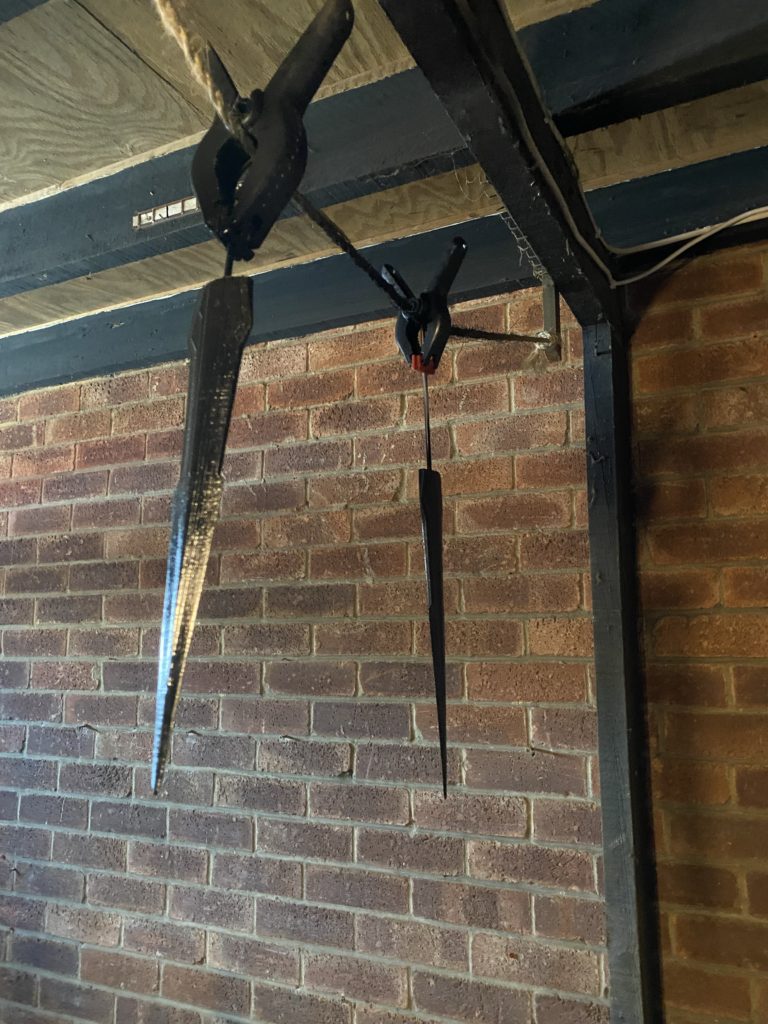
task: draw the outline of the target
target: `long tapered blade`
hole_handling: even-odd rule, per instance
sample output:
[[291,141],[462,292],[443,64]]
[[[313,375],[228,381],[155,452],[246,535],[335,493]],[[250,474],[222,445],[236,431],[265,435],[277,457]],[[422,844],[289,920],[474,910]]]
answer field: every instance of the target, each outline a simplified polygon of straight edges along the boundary
[[197,615],[214,530],[218,517],[222,485],[221,469],[243,348],[252,326],[252,286],[249,278],[226,277],[210,282],[204,287],[189,339],[190,363],[187,409],[180,481],[173,497],[170,538],[158,666],[155,725],[151,777],[152,790],[157,791],[169,753],[173,718]]
[[445,629],[443,571],[442,491],[440,474],[435,470],[421,468],[419,472],[419,491],[428,596],[428,606],[437,716],[442,772],[443,792],[447,797],[447,735]]

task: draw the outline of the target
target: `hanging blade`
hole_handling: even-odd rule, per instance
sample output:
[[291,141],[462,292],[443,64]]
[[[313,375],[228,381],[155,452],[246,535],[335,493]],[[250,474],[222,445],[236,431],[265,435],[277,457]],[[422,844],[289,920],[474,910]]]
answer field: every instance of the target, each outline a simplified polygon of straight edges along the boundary
[[208,283],[203,289],[189,340],[190,366],[184,442],[180,480],[173,498],[170,539],[158,667],[155,726],[151,775],[152,790],[156,793],[169,755],[173,718],[197,615],[214,529],[217,521],[222,487],[221,470],[242,353],[252,325],[252,283],[248,277],[224,277]]
[[419,470],[419,491],[428,598],[428,608],[438,727],[444,796],[447,796],[447,736],[445,630],[443,572],[442,490],[440,473],[430,468]]
[[443,793],[447,798],[447,735],[445,631],[443,573],[442,487],[440,474],[432,468],[432,458],[428,374],[423,371],[424,431],[426,467],[419,470],[419,491],[427,589],[429,623],[442,773]]

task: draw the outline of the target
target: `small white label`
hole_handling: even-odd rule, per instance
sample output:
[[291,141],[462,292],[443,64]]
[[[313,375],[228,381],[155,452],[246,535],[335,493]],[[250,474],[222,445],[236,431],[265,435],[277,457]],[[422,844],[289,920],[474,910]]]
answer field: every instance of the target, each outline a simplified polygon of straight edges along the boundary
[[160,222],[184,216],[196,212],[199,208],[196,196],[191,196],[175,200],[170,203],[160,205],[144,211],[140,211],[132,216],[132,225],[134,229],[140,229],[152,226]]

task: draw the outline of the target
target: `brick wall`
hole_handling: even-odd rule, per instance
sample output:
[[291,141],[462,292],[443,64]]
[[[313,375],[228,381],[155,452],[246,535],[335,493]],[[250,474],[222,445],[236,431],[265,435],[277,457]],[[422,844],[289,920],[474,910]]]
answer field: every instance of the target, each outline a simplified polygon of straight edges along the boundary
[[651,732],[655,749],[654,780],[660,889],[664,910],[665,987],[669,1024],[765,1024],[768,1016],[768,586],[768,245],[701,258],[658,288],[633,343],[642,592]]
[[[171,488],[177,473],[186,370],[177,365],[23,395],[0,403],[0,522],[2,654],[0,665],[0,1020],[5,1024],[214,1024],[250,1020],[276,1024],[605,1023],[594,722],[591,691],[580,369],[575,331],[570,333],[565,362],[542,373],[524,369],[520,348],[468,343],[453,346],[434,385],[434,456],[444,473],[452,790],[447,804],[441,797],[425,623],[416,475],[422,452],[420,380],[397,363],[389,324],[248,350],[231,433],[223,511],[178,718],[172,768],[160,800],[147,792],[154,679]],[[538,296],[524,293],[505,303],[476,306],[464,319],[496,329],[538,327]]]

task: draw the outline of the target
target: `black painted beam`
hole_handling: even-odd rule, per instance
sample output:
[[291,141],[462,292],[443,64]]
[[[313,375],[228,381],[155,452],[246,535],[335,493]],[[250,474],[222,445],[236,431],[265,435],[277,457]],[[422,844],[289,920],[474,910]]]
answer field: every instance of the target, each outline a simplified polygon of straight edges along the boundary
[[10,21],[14,18],[24,14],[47,1],[45,0],[0,0],[0,24]]
[[760,0],[731,0],[727,3],[697,0],[600,0],[585,8],[523,29],[519,36],[548,106],[563,134],[573,135],[739,86],[768,78],[768,5]]
[[[569,134],[768,76],[768,7],[753,0],[734,0],[726,6],[695,0],[601,0],[587,8],[525,28],[519,37],[544,97],[561,130]],[[131,226],[134,213],[192,194],[189,176],[192,147],[0,214],[0,297],[86,275],[209,239],[200,215],[194,214],[137,231]],[[304,189],[318,206],[344,201],[466,164],[472,159],[420,72],[415,69],[311,105],[307,115],[311,152]],[[36,0],[0,0],[0,21],[36,6]]]
[[[185,358],[188,334],[199,291],[195,290],[165,299],[98,314],[3,339],[0,366],[0,395]],[[331,328],[392,316],[393,329],[393,357],[396,353],[394,334],[394,313],[387,298],[343,254],[310,263],[254,276],[254,328],[250,342],[300,336]],[[451,295],[452,302],[527,287],[535,283],[530,266],[499,216],[493,216],[368,248],[365,253],[375,265],[394,264],[415,288],[425,287],[457,232],[468,242],[469,250]]]
[[588,244],[606,264],[613,260],[596,235],[572,162],[549,121],[524,58],[497,0],[422,0],[419,4],[390,0],[378,0],[489,179],[519,229],[581,323],[591,323],[618,317],[615,300],[604,274],[586,250]]
[[[587,201],[608,243],[618,246],[631,246],[688,233],[726,221],[745,212],[768,205],[768,146],[643,178],[587,193]],[[713,249],[768,237],[768,216],[758,221],[727,229],[703,245],[691,250],[691,256]],[[674,247],[674,243],[667,247],[655,247],[646,253],[624,258],[621,264],[622,273],[629,274],[638,272],[662,258]]]
[[612,1024],[656,1024],[663,1019],[660,1011],[659,956],[644,703],[638,644],[634,523],[631,487],[630,422],[631,401],[625,341],[620,334],[605,323],[584,329],[584,358],[587,477],[598,728],[608,949]]
[[[138,230],[132,227],[133,214],[192,195],[190,170],[193,146],[29,204],[0,213],[0,297],[59,282],[208,240],[212,237],[198,212]],[[305,118],[311,155],[301,188],[317,206],[330,205],[463,166],[472,160],[453,124],[437,102],[423,76],[412,71],[311,104]],[[287,209],[284,216],[294,216],[294,210]]]

